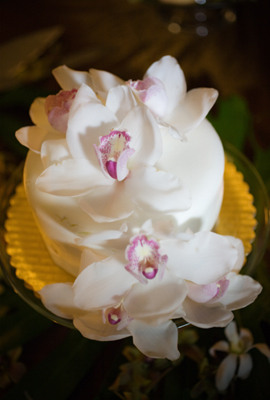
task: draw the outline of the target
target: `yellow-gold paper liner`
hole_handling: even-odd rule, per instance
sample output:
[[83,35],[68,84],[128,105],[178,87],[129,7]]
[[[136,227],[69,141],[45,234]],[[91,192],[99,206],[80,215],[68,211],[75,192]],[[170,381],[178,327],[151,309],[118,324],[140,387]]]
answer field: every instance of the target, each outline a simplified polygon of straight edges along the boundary
[[21,184],[16,188],[16,192],[10,202],[10,206],[7,213],[7,219],[5,225],[6,231],[5,238],[7,242],[7,252],[11,257],[10,262],[12,266],[16,268],[16,276],[24,281],[26,286],[36,292],[48,284],[60,282],[73,282],[75,278],[56,265],[51,258],[35,222],[32,211],[28,202],[23,185]]
[[[32,212],[27,200],[23,184],[19,184],[14,195],[11,199],[5,226],[6,230],[5,238],[7,242],[7,252],[11,257],[10,262],[12,266],[16,268],[16,276],[20,279],[24,280],[26,286],[36,292],[48,284],[62,282],[73,282],[75,278],[56,265],[51,258],[35,222]],[[251,251],[251,244],[255,236],[256,219],[254,217],[256,210],[253,204],[253,197],[249,192],[249,187],[244,181],[243,175],[236,168],[232,163],[226,161],[224,179],[224,198],[218,222],[215,230],[218,234],[235,236],[239,238],[243,241],[246,255]]]
[[250,253],[252,248],[252,243],[255,237],[255,230],[257,223],[256,218],[255,220],[256,209],[253,204],[253,197],[249,190],[249,186],[244,180],[243,174],[237,170],[234,164],[226,160],[225,164],[224,181],[224,194],[223,201],[217,225],[214,232],[224,235],[228,235],[236,237],[242,240],[245,250],[246,255]]

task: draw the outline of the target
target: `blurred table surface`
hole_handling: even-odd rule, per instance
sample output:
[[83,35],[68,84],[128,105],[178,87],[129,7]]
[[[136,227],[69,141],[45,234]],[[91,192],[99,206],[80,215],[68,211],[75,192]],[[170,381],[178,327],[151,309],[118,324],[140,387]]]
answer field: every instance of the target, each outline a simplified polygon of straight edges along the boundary
[[[93,68],[107,70],[125,79],[140,79],[150,64],[167,54],[176,57],[185,73],[188,89],[203,86],[214,87],[219,91],[220,97],[225,98],[235,94],[241,96],[246,100],[253,117],[253,126],[257,142],[263,148],[268,148],[270,144],[270,90],[269,25],[270,7],[269,0],[247,1],[238,5],[235,10],[235,21],[226,23],[209,30],[205,37],[183,29],[177,33],[172,33],[168,27],[170,22],[167,13],[155,2],[138,2],[123,0],[5,0],[0,0],[0,45],[19,36],[33,31],[58,25],[63,26],[63,33],[50,61],[49,67],[57,67],[62,60],[70,61],[70,67],[82,70]],[[39,87],[55,93],[58,91],[58,87],[51,75],[45,75],[35,82],[29,82],[26,87]],[[8,150],[7,146],[0,143],[0,149]]]

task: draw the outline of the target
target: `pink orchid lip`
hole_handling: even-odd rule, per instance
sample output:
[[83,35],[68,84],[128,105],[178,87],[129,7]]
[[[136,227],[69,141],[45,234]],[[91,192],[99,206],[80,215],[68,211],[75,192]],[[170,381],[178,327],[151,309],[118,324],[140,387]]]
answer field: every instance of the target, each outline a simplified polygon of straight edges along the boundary
[[119,181],[121,181],[125,179],[129,173],[127,165],[130,156],[136,151],[128,146],[131,139],[130,135],[125,131],[121,131],[113,130],[107,135],[103,136],[99,138],[100,142],[99,146],[94,145],[95,151],[102,171],[106,177],[110,177]]
[[115,161],[110,160],[108,161],[107,161],[105,165],[106,165],[107,171],[109,174],[113,179],[117,179],[117,162]]
[[154,279],[157,274],[158,270],[158,268],[153,268],[151,264],[150,266],[146,267],[142,272],[142,273],[146,278],[152,280],[150,279]]
[[120,330],[126,327],[126,326],[134,319],[129,316],[124,308],[122,303],[120,303],[120,304],[114,307],[112,307],[104,311],[104,315],[103,320],[105,324],[106,322],[105,314],[107,314],[107,319],[110,325],[117,325],[117,330]]
[[168,259],[168,256],[166,255],[161,256],[159,252],[160,247],[158,243],[155,239],[149,239],[144,235],[137,235],[130,240],[130,245],[127,246],[126,251],[126,258],[129,262],[124,268],[129,272],[135,277],[143,284],[147,284],[148,280],[154,279],[159,272],[159,278],[162,279]]

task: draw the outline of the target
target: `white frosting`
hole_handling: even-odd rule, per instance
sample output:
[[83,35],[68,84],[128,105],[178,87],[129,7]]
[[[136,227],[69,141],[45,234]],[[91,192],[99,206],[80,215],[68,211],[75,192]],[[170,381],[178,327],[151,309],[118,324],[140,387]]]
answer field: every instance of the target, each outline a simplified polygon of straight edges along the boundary
[[[163,154],[156,167],[179,176],[184,184],[191,190],[192,204],[190,210],[171,215],[176,221],[180,231],[184,231],[188,228],[195,232],[205,230],[211,230],[217,220],[221,205],[223,194],[224,152],[220,139],[214,129],[208,121],[204,120],[200,125],[189,134],[187,142],[183,142],[173,139],[169,134],[163,135]],[[26,193],[30,204],[32,208],[38,225],[47,247],[55,263],[75,276],[78,274],[82,249],[76,244],[75,239],[91,233],[95,233],[108,229],[119,229],[123,221],[112,224],[97,224],[78,206],[78,197],[64,197],[47,194],[38,190],[35,184],[36,180],[44,169],[39,154],[29,151],[26,161],[24,174]],[[149,216],[135,212],[130,218],[135,229],[140,226]]]

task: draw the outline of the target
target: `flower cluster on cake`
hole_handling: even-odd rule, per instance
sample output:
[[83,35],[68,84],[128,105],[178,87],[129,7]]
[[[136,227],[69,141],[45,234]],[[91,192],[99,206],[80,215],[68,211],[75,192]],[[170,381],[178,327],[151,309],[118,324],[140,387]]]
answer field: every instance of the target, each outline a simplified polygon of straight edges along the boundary
[[186,82],[180,66],[173,57],[165,56],[150,66],[141,81],[125,81],[107,72],[92,69],[88,72],[75,71],[63,66],[55,69],[53,73],[62,90],[56,95],[36,99],[29,110],[34,126],[21,128],[16,134],[19,141],[30,149],[25,163],[24,178],[25,190],[43,239],[54,262],[74,276],[74,282],[57,283],[45,286],[39,293],[45,306],[56,315],[73,320],[74,325],[85,337],[96,340],[114,340],[132,336],[135,345],[149,357],[177,359],[179,355],[177,344],[177,327],[173,321],[179,317],[200,328],[225,327],[233,318],[232,310],[244,307],[253,302],[261,291],[261,285],[250,277],[239,274],[244,262],[244,249],[241,240],[212,232],[220,210],[223,193],[224,153],[220,139],[205,117],[218,97],[215,89],[201,88],[186,92]]

